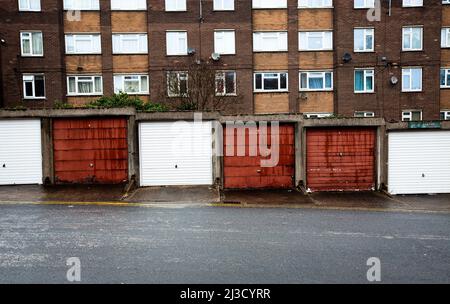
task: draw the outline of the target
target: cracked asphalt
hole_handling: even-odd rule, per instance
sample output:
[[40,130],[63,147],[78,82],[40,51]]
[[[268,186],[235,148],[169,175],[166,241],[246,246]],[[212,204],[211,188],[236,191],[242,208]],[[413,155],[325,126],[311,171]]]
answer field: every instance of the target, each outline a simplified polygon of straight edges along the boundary
[[66,259],[77,256],[81,262],[81,283],[313,283],[368,283],[366,274],[369,267],[365,264],[371,256],[381,259],[381,283],[450,283],[450,214],[442,214],[301,209],[190,207],[151,208],[133,207],[47,205],[1,205],[0,210],[0,283],[69,283],[66,278]]

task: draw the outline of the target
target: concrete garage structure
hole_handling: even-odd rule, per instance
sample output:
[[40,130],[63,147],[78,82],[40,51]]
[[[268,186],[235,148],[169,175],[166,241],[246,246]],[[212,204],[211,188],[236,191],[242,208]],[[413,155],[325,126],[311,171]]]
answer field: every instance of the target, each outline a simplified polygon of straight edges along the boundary
[[430,130],[426,131],[422,130],[408,131],[393,131],[388,134],[389,141],[388,148],[388,191],[392,194],[427,194],[450,193],[450,131],[446,130]]
[[42,152],[41,123],[41,119],[14,119],[12,120],[0,120],[0,185],[40,184],[43,182],[42,175]]

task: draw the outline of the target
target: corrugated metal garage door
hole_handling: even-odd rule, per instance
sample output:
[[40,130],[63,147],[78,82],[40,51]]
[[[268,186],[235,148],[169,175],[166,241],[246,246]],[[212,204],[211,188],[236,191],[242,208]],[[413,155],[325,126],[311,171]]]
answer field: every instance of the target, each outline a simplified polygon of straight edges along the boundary
[[41,125],[40,120],[2,120],[0,123],[0,185],[27,184],[42,184],[42,159],[41,136]]
[[375,189],[375,163],[376,141],[376,129],[370,128],[319,128],[307,130],[307,187],[312,191],[342,191],[371,190]]
[[127,123],[126,119],[120,118],[94,118],[92,119],[59,119],[54,121],[53,126],[54,160],[54,167],[56,183],[85,183],[116,184],[128,181],[128,155],[127,132]]
[[395,194],[417,194],[440,193],[450,193],[450,131],[417,131],[413,132],[395,132],[389,133],[388,188],[390,193]]
[[[230,189],[258,189],[262,188],[273,189],[286,189],[293,188],[294,184],[295,166],[295,133],[293,125],[281,125],[279,128],[280,148],[279,163],[274,167],[261,167],[261,160],[271,158],[261,156],[260,152],[258,147],[253,147],[258,150],[258,156],[250,156],[249,130],[247,129],[245,135],[245,156],[237,156],[238,134],[236,129],[224,129],[224,187]],[[227,156],[226,151],[227,137],[232,137],[234,144],[234,156]],[[271,130],[268,126],[267,133],[268,140],[270,143]]]
[[188,122],[153,122],[149,123],[140,123],[139,128],[140,164],[140,186],[198,185],[209,185],[213,184],[212,160],[212,124],[209,122],[198,123]]

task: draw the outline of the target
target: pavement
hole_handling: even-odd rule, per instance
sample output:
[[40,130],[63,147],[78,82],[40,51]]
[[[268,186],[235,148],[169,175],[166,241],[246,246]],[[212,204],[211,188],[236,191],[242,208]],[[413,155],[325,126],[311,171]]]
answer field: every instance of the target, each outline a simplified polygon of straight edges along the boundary
[[201,205],[220,207],[265,208],[302,208],[386,211],[433,212],[450,213],[450,194],[432,195],[420,195],[392,196],[379,192],[347,192],[331,193],[325,192],[306,195],[294,190],[228,190],[220,192],[217,188],[205,186],[187,187],[158,187],[138,188],[126,194],[124,185],[67,185],[65,186],[0,186],[0,204],[26,203],[67,204],[84,204],[132,206],[168,204]]
[[209,284],[330,283],[369,283],[367,276],[371,266],[367,266],[368,259],[375,257],[380,261],[380,283],[450,283],[450,215],[433,213],[375,212],[361,211],[276,208],[219,208],[183,206],[177,207],[151,207],[147,208],[73,205],[40,205],[0,205],[0,283],[70,283],[66,276],[72,266],[66,265],[68,259],[74,257],[80,259],[81,283],[205,283]]

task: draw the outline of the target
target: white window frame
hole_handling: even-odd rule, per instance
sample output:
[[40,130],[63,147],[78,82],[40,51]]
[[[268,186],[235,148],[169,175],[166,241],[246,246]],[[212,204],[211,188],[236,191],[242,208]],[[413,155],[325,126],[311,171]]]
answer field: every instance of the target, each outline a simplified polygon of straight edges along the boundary
[[[419,67],[404,67],[406,68],[402,68],[402,92],[422,92],[423,88],[423,68]],[[420,89],[412,89],[413,81],[413,70],[420,70]],[[405,83],[404,79],[406,75],[407,77],[409,74],[410,79],[409,84],[409,88],[405,88]]]
[[[41,2],[40,0],[18,0],[18,7],[20,12],[40,12],[41,10]],[[25,6],[21,5],[23,1],[27,2]],[[34,8],[32,4],[32,3],[33,1],[36,6]]]
[[[117,94],[121,92],[125,93],[129,95],[148,95],[149,93],[149,75],[147,74],[114,74],[114,92]],[[135,92],[128,92],[124,90],[125,86],[125,82],[128,80],[134,81],[139,83],[139,91]],[[142,83],[145,81],[147,89],[145,90],[142,89]],[[117,85],[120,81],[120,87],[117,87]],[[126,79],[128,78],[134,78],[132,79]]]
[[[402,113],[402,121],[406,122],[415,121],[422,121],[423,119],[423,111],[421,110],[403,110]],[[412,120],[413,116],[413,112],[420,112],[420,120]]]
[[[103,95],[103,77],[100,75],[68,75],[67,78],[67,96],[99,96]],[[86,80],[80,80],[80,78],[91,78],[93,91],[92,93],[83,93],[79,92],[78,87],[78,83],[81,82],[89,82]],[[70,78],[74,78],[75,80],[75,88],[76,92],[70,92],[70,83],[69,85]],[[95,78],[100,78],[100,90],[102,91],[96,91],[95,80]]]
[[[373,118],[375,117],[375,113],[371,111],[355,111],[354,113],[354,117],[361,118]],[[357,115],[360,114],[362,115]]]
[[423,0],[403,0],[402,2],[402,6],[405,7],[422,7],[423,5]]
[[[113,54],[148,54],[148,35],[145,33],[115,33],[112,35],[113,49]],[[128,51],[124,50],[123,43],[127,40],[132,40],[137,42],[138,48],[134,51]]]
[[333,8],[333,0],[299,0],[298,3],[298,8]]
[[315,119],[328,118],[333,116],[335,114],[331,113],[303,113],[304,117],[308,119]]
[[[372,68],[356,68],[354,71],[354,93],[359,94],[375,93],[375,70]],[[364,86],[364,90],[358,91],[356,89],[356,73],[360,71],[363,71]],[[372,88],[371,90],[367,89],[367,78],[370,77],[371,75],[372,81]]]
[[[235,9],[235,0],[217,0],[213,0],[213,10],[216,11],[234,11]],[[227,7],[226,5],[228,2],[229,1],[233,4],[231,6]]]
[[63,3],[64,10],[71,10],[90,11],[96,11],[100,10],[100,5],[99,0],[90,0],[89,5],[86,6],[78,5],[77,0],[64,0],[64,5]]
[[[333,71],[329,70],[331,71],[300,71],[299,74],[299,91],[302,92],[326,91],[333,91],[334,86],[333,79]],[[322,78],[323,82],[323,87],[319,89],[313,89],[309,88],[309,82],[310,78]],[[330,74],[331,78],[331,87],[329,88],[326,87],[326,74]],[[307,87],[308,88],[302,88],[302,75],[306,75]],[[311,77],[313,76],[322,76],[320,77]]]
[[[169,56],[187,56],[188,54],[188,35],[187,31],[166,31],[166,55]],[[176,33],[177,37],[178,50],[175,53],[174,51],[169,49],[169,38],[171,35],[175,35]],[[181,37],[184,41],[184,43],[182,46],[180,43]]]
[[147,10],[147,0],[129,0],[125,1],[121,0],[111,0],[111,10],[116,11],[134,11]]
[[[235,44],[236,39],[235,30],[231,29],[225,29],[221,30],[215,30],[214,33],[214,52],[223,55],[235,55],[236,53],[236,42]],[[220,45],[219,40],[220,39],[222,39],[223,46]],[[228,35],[232,36],[231,39],[228,39]]]
[[287,8],[287,0],[252,0],[252,8],[255,9],[266,9],[283,8]]
[[[189,76],[187,71],[168,71],[166,75],[167,79],[167,96],[170,98],[183,97],[187,97],[189,93]],[[170,77],[173,73],[177,76],[177,80],[178,88],[179,93],[176,93],[170,92]],[[185,78],[186,84],[186,92],[185,94],[181,93],[181,82],[180,80],[183,75],[183,73]]]
[[441,48],[450,48],[450,27],[443,27],[441,30]]
[[[254,75],[254,92],[257,93],[286,92],[288,92],[289,86],[289,81],[288,72],[286,71],[280,72],[276,71],[278,72],[255,72]],[[264,80],[266,79],[278,79],[278,89],[273,89],[275,90],[269,89],[264,89]],[[261,89],[257,89],[256,83],[256,79],[258,74],[261,74],[262,80],[262,87]],[[286,88],[281,88],[281,77],[282,73],[286,75]],[[271,75],[277,75],[276,77],[272,77]]]
[[[440,88],[444,89],[449,88],[450,88],[450,68],[441,68],[440,71]],[[442,74],[443,72],[444,74],[444,84],[442,84],[441,80]]]
[[172,12],[187,11],[187,7],[186,0],[165,0],[165,11],[168,12]]
[[[253,33],[253,52],[288,52],[288,32],[284,31],[257,31]],[[269,40],[272,41],[272,40],[276,43],[264,43]]]
[[[331,30],[327,30],[325,31],[300,31],[298,35],[299,41],[299,51],[332,51],[333,49],[333,31]],[[309,43],[309,39],[313,36],[318,36],[314,38],[321,38],[322,40],[322,47],[320,48],[314,48],[310,47]],[[307,40],[307,45],[302,45],[302,35],[305,36],[306,42]],[[326,37],[330,37],[330,41],[326,41]],[[325,45],[329,45],[328,47]],[[322,37],[317,37],[320,36]]]
[[[33,99],[46,99],[46,91],[45,78],[44,74],[23,74],[22,77],[23,95],[23,99],[29,100]],[[43,77],[44,87],[44,96],[36,96],[35,77],[38,76]],[[26,92],[26,88],[25,83],[27,82],[31,82],[32,86],[33,96],[27,96]]]
[[[423,36],[424,38],[423,30],[423,26],[406,26],[402,28],[402,50],[405,51],[422,51],[423,49]],[[413,30],[416,29],[420,29],[420,41],[421,43],[420,48],[413,48]],[[409,34],[409,41],[410,47],[408,48],[405,47],[406,35]]]
[[[23,57],[43,57],[44,55],[44,42],[43,35],[42,31],[23,31],[21,32],[20,33],[21,55]],[[42,46],[41,44],[42,53],[38,54],[34,54],[34,50],[35,48],[33,45],[33,40],[32,35],[34,34],[40,34],[41,38],[41,40]],[[29,40],[30,48],[30,53],[24,53],[24,41],[25,39]],[[25,35],[29,35],[29,39],[24,37]]]
[[[65,37],[65,48],[66,54],[73,55],[96,54],[100,54],[102,53],[101,48],[101,38],[100,34],[66,34]],[[91,51],[87,52],[77,52],[77,39],[81,39],[79,38],[88,38],[90,39],[91,47]],[[75,50],[71,51],[68,48],[68,39],[73,39],[73,43],[74,49]],[[95,49],[96,45],[100,48],[99,49]],[[96,44],[95,39],[97,39],[97,44]]]
[[[373,52],[375,51],[375,29],[373,28],[354,28],[354,52],[358,53]],[[364,48],[362,49],[357,49],[356,46],[357,46],[356,39],[356,32],[358,31],[363,31],[363,36]],[[371,48],[367,48],[367,38],[369,37],[372,36],[372,44]]]
[[[450,110],[441,110],[440,114],[443,115],[443,120],[450,120]],[[450,4],[450,0],[449,0],[449,4]]]
[[[215,88],[216,96],[237,96],[237,76],[236,71],[227,71],[223,70],[225,71],[217,71],[215,76],[216,78],[216,83]],[[226,74],[233,74],[234,78],[234,92],[230,92],[232,93],[226,91]],[[219,92],[218,90],[218,86],[217,84],[219,80],[223,81],[223,92]]]
[[367,9],[374,8],[375,6],[375,0],[359,0],[364,2],[363,4],[359,5],[359,1],[358,0],[354,0],[354,9]]

